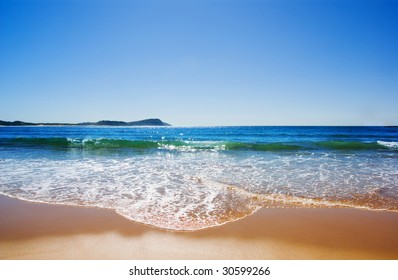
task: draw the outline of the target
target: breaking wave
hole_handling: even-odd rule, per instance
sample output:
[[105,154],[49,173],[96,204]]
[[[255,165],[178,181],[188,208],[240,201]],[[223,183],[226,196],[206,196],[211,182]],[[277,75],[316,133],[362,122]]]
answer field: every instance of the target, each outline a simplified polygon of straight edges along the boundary
[[195,141],[163,140],[158,141],[150,140],[136,140],[114,139],[100,139],[56,138],[0,138],[0,146],[17,148],[20,147],[39,148],[62,149],[103,149],[107,150],[116,149],[160,149],[184,151],[219,150],[235,150],[258,151],[274,151],[278,152],[291,151],[320,150],[318,149],[335,150],[356,151],[361,150],[365,151],[380,150],[390,150],[394,151],[398,150],[398,142],[377,141],[373,142],[347,141],[338,141],[334,140],[328,141],[304,142],[298,143],[283,143],[279,142],[271,143],[252,143],[236,142],[214,141]]

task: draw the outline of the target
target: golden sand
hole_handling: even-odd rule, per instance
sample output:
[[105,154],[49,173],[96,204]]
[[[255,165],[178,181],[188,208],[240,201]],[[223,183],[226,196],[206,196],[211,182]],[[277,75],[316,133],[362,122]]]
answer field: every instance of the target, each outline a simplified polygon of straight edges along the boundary
[[244,219],[218,227],[192,232],[176,232],[166,231],[130,221],[110,210],[102,209],[30,203],[11,198],[0,196],[0,259],[278,259],[398,259],[398,213],[348,209],[264,209]]

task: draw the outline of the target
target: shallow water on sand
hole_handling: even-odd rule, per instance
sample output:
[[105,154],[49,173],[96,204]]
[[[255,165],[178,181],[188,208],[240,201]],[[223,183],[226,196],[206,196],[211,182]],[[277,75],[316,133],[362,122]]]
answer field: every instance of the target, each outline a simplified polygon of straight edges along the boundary
[[218,225],[242,218],[263,207],[350,207],[394,211],[398,210],[398,129],[379,127],[211,127],[189,128],[158,127],[0,127],[0,193],[18,198],[41,202],[100,207],[114,209],[120,214],[132,220],[163,228],[179,230],[194,230]]

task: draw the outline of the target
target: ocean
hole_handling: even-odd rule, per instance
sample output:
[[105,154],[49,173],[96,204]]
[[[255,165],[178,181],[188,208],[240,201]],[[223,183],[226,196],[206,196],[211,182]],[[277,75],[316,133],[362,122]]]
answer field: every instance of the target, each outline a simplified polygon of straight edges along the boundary
[[0,194],[35,202],[106,208],[111,209],[130,220],[170,230],[196,230],[220,225],[243,218],[262,208],[277,207],[346,207],[368,210],[398,211],[398,127],[315,127],[261,126],[221,127],[115,127],[93,126],[26,126],[22,127],[0,127]]

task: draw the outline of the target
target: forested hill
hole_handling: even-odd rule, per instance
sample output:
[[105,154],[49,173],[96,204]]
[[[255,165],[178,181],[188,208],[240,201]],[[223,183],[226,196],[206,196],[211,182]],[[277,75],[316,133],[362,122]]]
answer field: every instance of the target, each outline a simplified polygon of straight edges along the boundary
[[152,119],[147,119],[136,121],[127,122],[123,121],[119,121],[103,120],[96,122],[69,123],[35,123],[20,121],[0,121],[0,126],[36,126],[43,125],[52,126],[50,125],[59,126],[63,125],[84,126],[170,126],[170,124],[164,122],[159,119],[156,118]]

